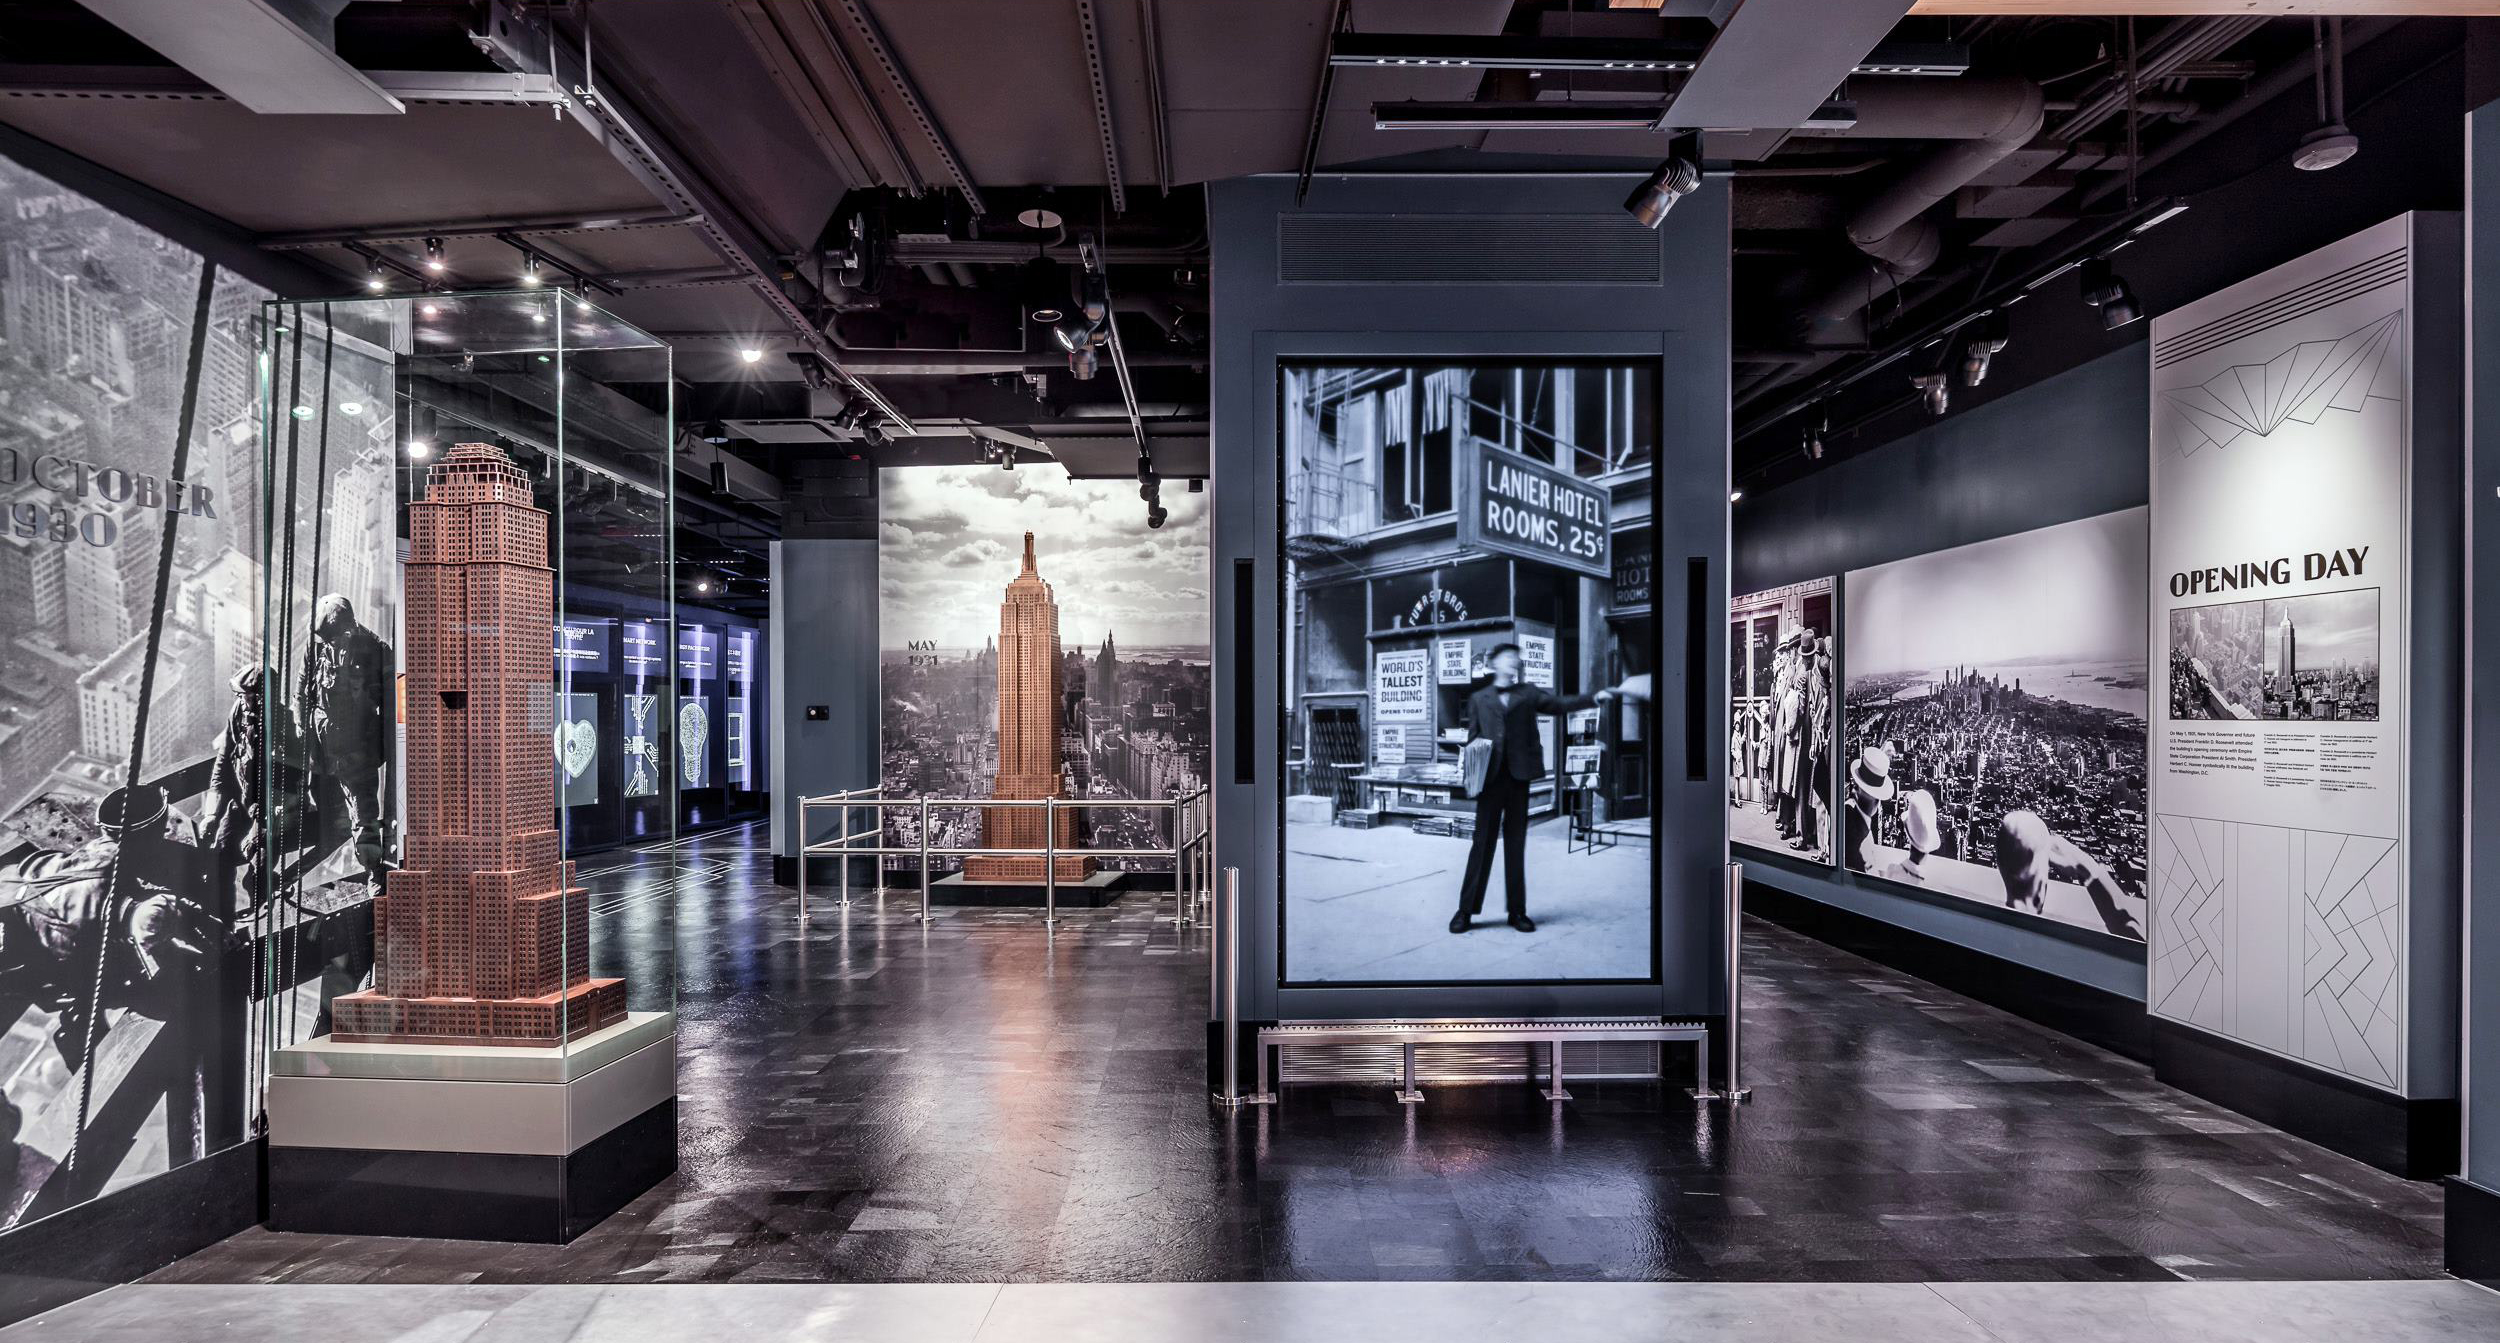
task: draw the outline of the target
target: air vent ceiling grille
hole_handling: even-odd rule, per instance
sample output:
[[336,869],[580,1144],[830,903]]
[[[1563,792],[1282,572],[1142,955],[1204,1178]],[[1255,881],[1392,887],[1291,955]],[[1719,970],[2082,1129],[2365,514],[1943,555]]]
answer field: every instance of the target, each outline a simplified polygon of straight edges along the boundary
[[1664,279],[1660,236],[1625,215],[1399,215],[1295,213],[1279,215],[1279,279],[1284,284],[1432,285],[1657,285]]

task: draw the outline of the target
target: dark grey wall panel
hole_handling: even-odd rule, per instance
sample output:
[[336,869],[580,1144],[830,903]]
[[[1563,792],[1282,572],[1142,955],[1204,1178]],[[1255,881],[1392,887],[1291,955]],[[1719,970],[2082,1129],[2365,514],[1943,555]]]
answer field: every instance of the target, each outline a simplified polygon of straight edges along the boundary
[[1791,485],[1748,498],[1734,510],[1735,591],[1749,592],[2137,506],[2147,503],[2149,366],[2140,340],[2011,396],[1947,417],[1876,450],[1852,457]]
[[[1848,459],[1793,484],[1745,500],[1734,513],[1734,591],[1749,592],[2142,505],[2148,499],[2149,368],[2140,340],[2015,394],[1934,423],[1889,445]],[[2142,951],[2097,934],[2072,932],[2014,915],[2000,916],[1951,897],[1921,895],[1887,883],[1863,881],[1838,868],[1804,864],[1743,848],[1735,854],[1756,881],[2139,1001],[2146,995]]]
[[[798,797],[876,785],[878,778],[878,556],[874,538],[786,539],[771,545],[770,635],[773,753],[771,757],[772,843],[775,857],[786,861],[797,853]],[[822,721],[807,720],[809,705],[826,705],[829,717]],[[818,828],[832,825],[829,815]]]
[[[2466,250],[2467,429],[2468,463],[2465,518],[2467,642],[2463,665],[2472,669],[2465,720],[2467,802],[2465,810],[2463,966],[2465,1177],[2488,1189],[2500,1190],[2500,654],[2500,580],[2488,564],[2500,542],[2500,357],[2500,228],[2491,215],[2500,198],[2500,102],[2476,110],[2468,120],[2469,211]],[[2500,1244],[2500,1225],[2489,1230],[2492,1244]]]
[[[1636,177],[1612,175],[1415,176],[1321,176],[1298,208],[1291,178],[1238,179],[1211,186],[1213,342],[1215,721],[1252,728],[1218,734],[1214,770],[1220,862],[1242,871],[1243,1016],[1248,1019],[1602,1013],[1715,1015],[1722,1012],[1723,714],[1704,714],[1704,779],[1685,778],[1686,562],[1707,564],[1704,607],[1696,615],[1710,691],[1725,660],[1728,190],[1716,179],[1679,204],[1656,234],[1628,236],[1619,204]],[[1421,357],[1656,358],[1662,361],[1657,560],[1657,667],[1661,762],[1656,858],[1662,865],[1661,984],[1280,989],[1278,969],[1280,698],[1278,690],[1279,359]],[[1361,233],[1345,221],[1368,216],[1432,240],[1472,232],[1509,238],[1542,232],[1550,243],[1543,257],[1507,247],[1463,267],[1441,247],[1367,277],[1296,252],[1292,280],[1285,268],[1288,235],[1299,249]],[[1237,611],[1235,562],[1252,564],[1252,611]]]

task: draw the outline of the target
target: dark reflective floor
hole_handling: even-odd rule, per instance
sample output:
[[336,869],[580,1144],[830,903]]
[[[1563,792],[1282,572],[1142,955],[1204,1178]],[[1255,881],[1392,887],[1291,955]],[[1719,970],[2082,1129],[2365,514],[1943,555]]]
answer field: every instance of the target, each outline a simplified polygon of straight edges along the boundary
[[[1386,1089],[1297,1088],[1282,1107],[1221,1116],[1203,1095],[1204,948],[1135,908],[1071,914],[1048,936],[1036,912],[947,910],[925,929],[902,898],[796,928],[794,893],[772,885],[754,831],[693,841],[674,954],[682,1016],[680,1174],[569,1247],[244,1234],[168,1268],[156,1282],[1070,1281],[1297,1278],[1595,1278],[1881,1280],[2433,1277],[2439,1270],[2439,1193],[2288,1138],[2155,1083],[2141,1067],[1768,925],[1747,930],[1748,1107],[1698,1107],[1671,1087],[1573,1082],[1574,1102],[1553,1108],[1526,1087],[1440,1087],[1417,1109],[1394,1104]],[[667,901],[658,858],[593,867],[603,953],[648,982],[664,974]]]

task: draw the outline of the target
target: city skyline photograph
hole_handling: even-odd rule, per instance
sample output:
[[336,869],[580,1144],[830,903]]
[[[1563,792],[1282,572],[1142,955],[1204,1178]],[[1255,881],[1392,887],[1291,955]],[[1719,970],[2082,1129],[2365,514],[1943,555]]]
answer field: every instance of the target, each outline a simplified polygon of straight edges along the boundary
[[895,469],[882,475],[879,537],[881,640],[886,651],[976,652],[997,635],[999,592],[1018,570],[1022,534],[1035,533],[1039,572],[1056,589],[1063,647],[1095,650],[1108,633],[1124,648],[1204,648],[1208,639],[1207,495],[1172,485],[1163,496],[1171,517],[1162,529],[1149,529],[1133,480],[1071,480],[1055,465],[1027,465],[1013,472],[985,466]]

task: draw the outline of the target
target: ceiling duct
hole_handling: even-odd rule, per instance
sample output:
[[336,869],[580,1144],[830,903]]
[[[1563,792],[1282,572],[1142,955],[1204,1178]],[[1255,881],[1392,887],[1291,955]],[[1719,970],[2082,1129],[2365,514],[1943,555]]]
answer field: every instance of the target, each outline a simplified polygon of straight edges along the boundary
[[1861,117],[1876,126],[1925,125],[1963,135],[1913,163],[1905,172],[1858,205],[1844,228],[1851,245],[1873,262],[1807,305],[1801,316],[1808,329],[1825,328],[1854,317],[1891,284],[1927,269],[1941,252],[1941,233],[1925,213],[2035,139],[2045,122],[2042,87],[2026,78],[1999,77],[1897,85],[1884,92],[1885,116],[1871,114],[1861,93]]

